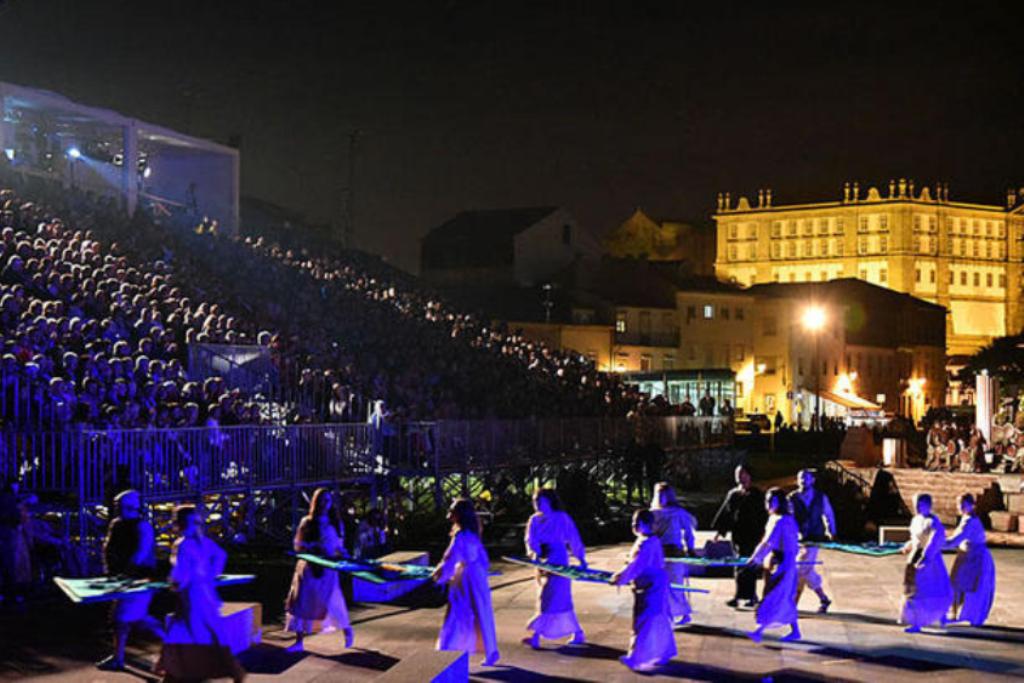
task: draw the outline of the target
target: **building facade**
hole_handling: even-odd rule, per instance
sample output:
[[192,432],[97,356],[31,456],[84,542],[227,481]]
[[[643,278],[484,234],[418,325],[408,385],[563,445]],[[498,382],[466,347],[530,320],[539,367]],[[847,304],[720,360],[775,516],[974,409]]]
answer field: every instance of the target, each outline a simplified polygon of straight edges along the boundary
[[1008,193],[1006,206],[950,201],[947,186],[916,188],[913,181],[890,181],[882,192],[872,186],[863,193],[858,183],[846,184],[841,201],[774,206],[771,191],[760,191],[755,205],[742,196],[734,205],[729,195],[720,195],[715,219],[717,226],[716,275],[746,286],[769,283],[823,282],[840,278],[855,278],[939,304],[947,309],[947,355],[971,354],[997,337],[1019,331],[1024,323],[1021,297],[1024,224],[1024,193]]

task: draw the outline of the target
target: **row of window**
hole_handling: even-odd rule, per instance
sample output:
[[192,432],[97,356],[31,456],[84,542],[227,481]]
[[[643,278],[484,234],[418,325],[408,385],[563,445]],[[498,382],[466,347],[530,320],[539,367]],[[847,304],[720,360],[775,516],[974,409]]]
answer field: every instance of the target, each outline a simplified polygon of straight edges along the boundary
[[[949,284],[952,285],[956,284],[958,279],[961,286],[967,286],[972,282],[974,287],[982,287],[982,273],[978,272],[969,273],[964,270],[951,269],[949,272]],[[993,287],[996,280],[993,273],[989,272],[984,274],[984,278],[985,286],[989,288]],[[999,274],[998,279],[998,285],[1001,289],[1006,287],[1006,274]],[[932,271],[933,278],[934,283],[934,271]],[[959,277],[956,276],[958,271]]]
[[[843,239],[771,242],[771,259],[787,259],[844,256],[845,246]],[[1006,254],[1005,244],[998,242],[953,238],[951,248],[947,247],[947,252],[956,256],[989,259],[1004,259]],[[857,255],[883,254],[888,252],[889,243],[887,235],[882,234],[875,237],[862,236],[857,239]],[[912,239],[912,252],[923,254],[935,254],[937,249],[937,241],[935,237],[914,235]],[[727,257],[730,262],[741,261],[738,245],[729,245]],[[757,246],[752,244],[746,250],[748,260],[757,260]]]
[[[845,219],[841,217],[827,217],[771,222],[770,235],[774,238],[817,235],[842,235],[845,229]],[[969,235],[1001,238],[1005,238],[1005,223],[1001,221],[952,217],[947,217],[947,227],[951,235]],[[857,220],[857,232],[861,233],[889,231],[889,214],[869,214],[859,216]],[[755,239],[757,235],[757,223],[743,224],[734,222],[728,225],[728,239]],[[935,215],[914,214],[912,224],[914,233],[937,233],[938,221]]]
[[[707,320],[713,320],[717,317],[723,320],[729,320],[733,318],[736,320],[745,320],[745,309],[741,307],[732,307],[724,305],[717,306],[710,304],[705,304],[700,307],[700,318]],[[686,325],[698,319],[698,306],[694,305],[687,306],[686,321]]]

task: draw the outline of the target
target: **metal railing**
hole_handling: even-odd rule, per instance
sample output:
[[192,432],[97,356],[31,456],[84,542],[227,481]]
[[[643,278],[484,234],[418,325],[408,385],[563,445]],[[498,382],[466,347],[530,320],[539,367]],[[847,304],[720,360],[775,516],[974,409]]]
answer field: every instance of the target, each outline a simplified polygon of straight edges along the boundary
[[445,473],[560,462],[611,455],[628,457],[632,446],[655,444],[667,450],[706,449],[732,445],[732,421],[722,417],[666,417],[458,421],[400,423],[377,428],[365,423],[112,430],[0,431],[0,477],[20,479],[25,490],[70,498],[81,504],[104,504],[113,493],[131,485],[152,500],[187,500],[207,494],[312,486],[375,474],[436,475]]

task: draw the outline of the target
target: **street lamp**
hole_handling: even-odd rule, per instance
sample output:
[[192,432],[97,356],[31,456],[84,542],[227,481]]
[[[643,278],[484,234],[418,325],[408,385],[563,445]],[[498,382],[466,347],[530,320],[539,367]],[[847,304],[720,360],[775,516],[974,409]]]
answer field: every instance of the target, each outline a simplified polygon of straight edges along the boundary
[[815,340],[814,371],[816,382],[815,408],[813,429],[821,431],[821,378],[820,355],[820,332],[825,327],[827,316],[824,308],[818,305],[810,305],[802,312],[801,322],[805,331],[813,335]]

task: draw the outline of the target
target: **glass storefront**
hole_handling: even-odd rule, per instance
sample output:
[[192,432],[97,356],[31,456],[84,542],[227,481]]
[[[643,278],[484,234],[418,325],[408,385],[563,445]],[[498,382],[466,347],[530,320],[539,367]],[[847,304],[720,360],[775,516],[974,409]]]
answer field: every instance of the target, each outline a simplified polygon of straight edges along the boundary
[[727,370],[716,369],[707,371],[693,370],[676,370],[648,373],[629,373],[624,375],[624,379],[652,397],[665,396],[670,404],[676,405],[681,404],[688,398],[693,405],[697,406],[700,400],[707,392],[715,399],[716,411],[727,398],[732,406],[736,406],[736,391],[737,385],[734,372]]

